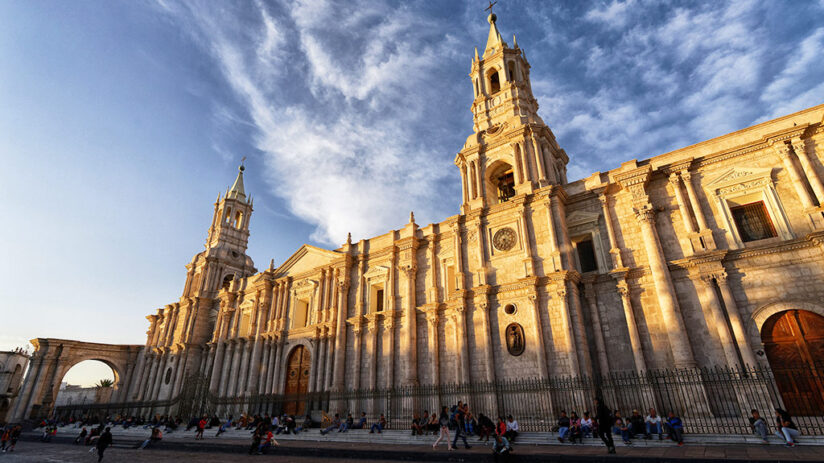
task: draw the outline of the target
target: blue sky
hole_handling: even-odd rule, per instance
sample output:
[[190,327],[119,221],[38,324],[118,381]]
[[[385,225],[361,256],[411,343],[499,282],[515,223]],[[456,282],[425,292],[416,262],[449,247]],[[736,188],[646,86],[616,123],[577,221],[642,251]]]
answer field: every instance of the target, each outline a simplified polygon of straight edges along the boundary
[[[0,203],[2,259],[0,266],[0,348],[12,348],[38,336],[142,344],[147,326],[144,316],[179,297],[185,274],[184,265],[202,248],[216,195],[232,182],[240,158],[247,155],[247,190],[255,196],[249,252],[261,269],[273,258],[279,263],[305,242],[332,249],[351,231],[355,240],[403,226],[411,209],[423,225],[458,213],[460,181],[452,160],[471,131],[471,85],[467,76],[474,48],[484,46],[488,27],[483,1],[294,1],[113,1],[69,2],[0,1]],[[655,155],[824,102],[824,1],[528,1],[502,0],[495,8],[501,33],[509,43],[515,33],[531,64],[532,84],[544,118],[570,156],[570,179],[616,167],[623,161]]]

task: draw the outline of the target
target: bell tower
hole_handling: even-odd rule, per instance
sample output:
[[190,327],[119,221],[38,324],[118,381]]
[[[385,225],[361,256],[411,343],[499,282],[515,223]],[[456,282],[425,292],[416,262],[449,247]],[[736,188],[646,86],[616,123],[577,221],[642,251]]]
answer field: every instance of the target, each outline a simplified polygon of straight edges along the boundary
[[222,288],[230,288],[235,280],[257,273],[251,258],[246,253],[249,236],[249,225],[253,207],[253,200],[245,194],[243,175],[246,167],[241,163],[235,181],[222,197],[219,193],[214,206],[213,218],[208,233],[205,245],[205,251],[198,253],[187,266],[188,274],[182,297],[197,297],[213,299]]
[[517,195],[530,193],[536,189],[549,185],[566,183],[567,154],[557,145],[554,135],[537,113],[539,104],[533,95],[529,76],[530,66],[515,37],[511,47],[503,40],[496,24],[497,16],[490,13],[488,20],[490,27],[485,50],[480,57],[476,48],[470,73],[475,98],[471,107],[473,115],[473,131],[454,161],[461,172],[463,192],[462,212],[508,201]]

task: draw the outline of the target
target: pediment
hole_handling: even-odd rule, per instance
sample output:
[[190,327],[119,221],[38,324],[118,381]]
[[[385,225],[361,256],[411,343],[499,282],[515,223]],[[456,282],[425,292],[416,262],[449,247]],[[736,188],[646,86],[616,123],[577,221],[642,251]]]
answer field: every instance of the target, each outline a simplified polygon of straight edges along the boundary
[[373,278],[380,277],[384,277],[389,273],[389,268],[385,266],[373,266],[364,274],[364,278],[368,279]]
[[726,170],[707,184],[706,187],[712,189],[716,189],[731,185],[738,184],[747,181],[771,177],[773,168],[766,168],[744,167],[737,166]]
[[573,211],[572,213],[568,214],[566,219],[568,228],[570,228],[587,224],[596,223],[598,220],[601,214],[597,212],[579,211]]
[[326,250],[305,244],[282,264],[278,267],[275,273],[276,278],[298,275],[319,267],[323,267],[340,258],[341,254],[334,251]]

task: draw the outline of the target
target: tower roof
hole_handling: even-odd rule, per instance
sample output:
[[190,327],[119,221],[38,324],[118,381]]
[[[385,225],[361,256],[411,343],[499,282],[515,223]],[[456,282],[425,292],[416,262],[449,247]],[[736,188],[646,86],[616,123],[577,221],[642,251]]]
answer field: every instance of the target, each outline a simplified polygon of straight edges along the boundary
[[505,45],[500,34],[496,25],[497,16],[492,12],[488,17],[488,21],[490,24],[490,28],[487,43],[485,48],[484,55],[500,47]]
[[245,200],[246,198],[243,179],[243,174],[245,167],[242,162],[238,169],[238,174],[236,179],[234,183],[230,189],[226,197],[228,199]]

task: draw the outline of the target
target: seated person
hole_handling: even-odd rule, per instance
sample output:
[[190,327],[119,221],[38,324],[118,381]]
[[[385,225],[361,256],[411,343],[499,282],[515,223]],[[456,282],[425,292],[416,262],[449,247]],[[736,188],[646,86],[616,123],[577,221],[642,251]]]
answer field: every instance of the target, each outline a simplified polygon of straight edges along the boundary
[[494,442],[492,447],[493,453],[494,461],[497,462],[501,460],[506,461],[508,457],[512,450],[511,445],[507,438],[496,433],[494,436]]
[[785,440],[787,446],[791,447],[795,445],[795,440],[800,434],[789,413],[781,408],[776,408],[775,411],[776,435]]
[[411,427],[412,435],[421,435],[423,431],[423,428],[421,424],[421,419],[417,413],[415,413],[412,420]]
[[366,426],[367,420],[366,413],[362,412],[360,417],[357,422],[356,421],[352,427],[352,429],[364,429]]
[[351,427],[354,423],[353,417],[352,417],[351,413],[349,413],[344,423],[343,422],[338,430],[338,432],[347,432]]
[[572,411],[570,418],[570,425],[568,433],[569,438],[570,442],[574,443],[578,441],[582,443],[583,434],[581,424],[581,420],[575,411]]
[[488,441],[490,436],[490,435],[494,433],[495,426],[491,419],[483,414],[480,414],[478,420],[478,430],[479,440]]
[[653,432],[654,432],[658,435],[658,439],[662,441],[663,427],[663,423],[661,418],[656,412],[654,408],[650,408],[648,415],[644,418],[646,431],[645,436],[646,439],[650,439]]
[[514,443],[514,442],[517,437],[519,433],[519,427],[518,422],[514,419],[512,415],[508,415],[507,417],[505,437],[508,439],[510,443]]
[[759,436],[763,443],[768,443],[767,436],[768,432],[766,423],[762,417],[760,417],[760,413],[755,409],[751,409],[751,417],[749,418],[749,422],[754,434]]
[[614,427],[618,429],[623,441],[627,445],[631,445],[631,441],[630,438],[631,434],[629,424],[629,420],[625,420],[616,412],[616,417]]
[[559,442],[563,443],[565,438],[567,437],[568,431],[571,423],[569,418],[565,410],[560,411],[560,416],[557,422],[558,430],[558,438]]
[[683,423],[680,417],[676,416],[673,412],[668,412],[667,426],[670,432],[670,437],[673,441],[677,442],[679,446],[683,446]]
[[306,414],[304,419],[301,425],[295,429],[295,433],[301,432],[304,431],[308,431],[312,426],[312,421],[310,415]]
[[341,422],[340,417],[338,413],[334,414],[334,418],[331,422],[330,426],[324,429],[321,429],[320,434],[324,435],[330,432],[335,429],[339,429],[341,426]]
[[592,437],[593,433],[594,426],[594,422],[591,417],[589,411],[585,411],[584,416],[581,420],[580,424],[581,424],[582,437]]
[[637,409],[634,409],[629,419],[629,425],[630,437],[635,437],[636,435],[645,434],[646,432],[645,420],[644,418]]
[[374,423],[371,427],[370,429],[370,433],[375,433],[373,432],[377,431],[377,433],[382,433],[382,430],[386,428],[387,423],[384,414],[380,414],[380,417],[378,423]]

